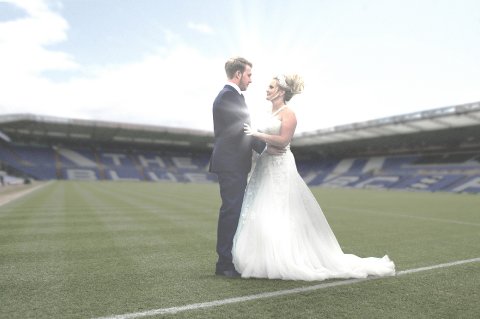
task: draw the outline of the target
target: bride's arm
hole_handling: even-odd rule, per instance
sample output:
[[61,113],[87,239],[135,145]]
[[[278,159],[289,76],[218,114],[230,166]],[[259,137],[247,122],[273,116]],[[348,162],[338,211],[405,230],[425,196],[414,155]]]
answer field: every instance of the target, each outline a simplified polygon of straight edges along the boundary
[[272,135],[261,132],[255,131],[251,132],[251,135],[269,144],[279,148],[283,148],[287,146],[291,141],[293,137],[295,130],[297,122],[296,117],[294,112],[288,109],[286,109],[282,114],[282,122],[280,131],[280,135]]
[[267,144],[265,151],[270,155],[281,155],[285,153],[286,152],[286,148],[281,148],[271,145],[272,144]]

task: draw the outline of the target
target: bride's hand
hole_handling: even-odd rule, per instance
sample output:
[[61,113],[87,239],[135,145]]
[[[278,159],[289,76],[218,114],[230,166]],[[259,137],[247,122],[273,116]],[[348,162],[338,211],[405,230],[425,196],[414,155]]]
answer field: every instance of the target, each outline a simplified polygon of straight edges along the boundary
[[247,135],[256,136],[258,133],[258,131],[250,126],[249,124],[245,123],[244,124],[244,133]]

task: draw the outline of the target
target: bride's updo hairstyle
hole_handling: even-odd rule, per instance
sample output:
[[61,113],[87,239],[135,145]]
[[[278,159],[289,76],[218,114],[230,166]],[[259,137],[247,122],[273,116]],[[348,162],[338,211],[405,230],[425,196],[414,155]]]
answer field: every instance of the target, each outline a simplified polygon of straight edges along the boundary
[[282,74],[277,76],[273,79],[277,80],[278,85],[281,89],[285,91],[285,95],[284,98],[285,102],[289,102],[293,95],[302,93],[302,92],[304,88],[304,83],[303,78],[296,74],[288,75],[284,75]]

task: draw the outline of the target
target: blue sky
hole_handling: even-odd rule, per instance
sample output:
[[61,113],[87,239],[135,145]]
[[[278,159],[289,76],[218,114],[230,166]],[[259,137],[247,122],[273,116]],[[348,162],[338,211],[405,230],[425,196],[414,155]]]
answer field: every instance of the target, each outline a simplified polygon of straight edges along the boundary
[[476,0],[409,0],[397,1],[385,0],[293,1],[271,0],[262,1],[180,0],[0,0],[0,114],[23,113],[203,129],[212,130],[211,103],[225,82],[224,61],[232,55],[242,55],[254,62],[253,81],[247,92],[247,101],[255,119],[270,108],[265,99],[265,89],[273,75],[296,72],[305,77],[305,92],[291,100],[290,106],[297,111],[299,132],[458,104],[480,101],[480,2]]

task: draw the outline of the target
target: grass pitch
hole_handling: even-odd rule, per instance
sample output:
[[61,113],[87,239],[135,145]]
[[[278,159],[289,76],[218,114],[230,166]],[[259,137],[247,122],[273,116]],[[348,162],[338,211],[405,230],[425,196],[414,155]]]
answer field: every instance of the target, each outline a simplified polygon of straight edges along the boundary
[[[0,207],[0,318],[96,318],[180,306],[320,284],[316,282],[245,279],[227,279],[214,276],[216,225],[220,201],[217,185],[167,183],[118,182],[54,182]],[[313,193],[320,203],[344,251],[362,256],[382,256],[387,253],[394,261],[399,271],[480,257],[480,196],[475,195],[312,188]],[[306,292],[157,316],[161,318],[477,318],[480,311],[480,262],[466,264]]]

